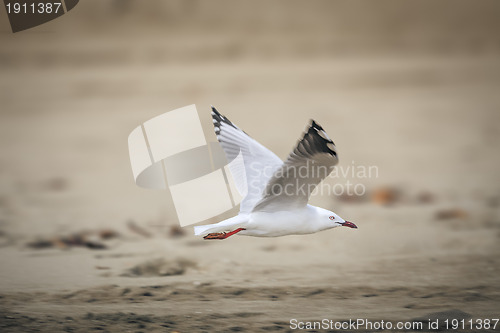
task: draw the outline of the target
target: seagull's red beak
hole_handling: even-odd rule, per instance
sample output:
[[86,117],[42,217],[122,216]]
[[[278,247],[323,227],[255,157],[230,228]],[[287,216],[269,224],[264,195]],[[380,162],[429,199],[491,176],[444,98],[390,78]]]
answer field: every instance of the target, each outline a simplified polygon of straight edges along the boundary
[[346,222],[342,223],[342,226],[353,228],[359,228],[353,223],[348,221],[344,221]]

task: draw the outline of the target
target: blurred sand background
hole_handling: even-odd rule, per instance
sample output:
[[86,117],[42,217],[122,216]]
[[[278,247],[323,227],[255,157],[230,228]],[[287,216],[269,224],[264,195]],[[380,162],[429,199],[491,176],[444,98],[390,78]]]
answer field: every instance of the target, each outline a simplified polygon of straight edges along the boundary
[[[12,34],[4,10],[0,10],[0,325],[2,332],[36,331],[227,332],[289,331],[289,320],[339,320],[362,318],[397,321],[432,316],[447,318],[498,318],[500,306],[500,156],[500,2],[494,1],[181,1],[84,0],[63,17],[28,31]],[[267,239],[236,237],[210,243],[192,235],[191,227],[179,231],[169,192],[140,189],[133,182],[126,140],[131,130],[153,116],[190,104],[197,104],[207,138],[214,141],[209,111],[211,104],[260,142],[285,159],[311,117],[320,122],[338,146],[341,165],[377,166],[378,177],[351,180],[367,187],[364,197],[317,196],[312,201],[359,225],[359,230],[331,230],[313,235]]]

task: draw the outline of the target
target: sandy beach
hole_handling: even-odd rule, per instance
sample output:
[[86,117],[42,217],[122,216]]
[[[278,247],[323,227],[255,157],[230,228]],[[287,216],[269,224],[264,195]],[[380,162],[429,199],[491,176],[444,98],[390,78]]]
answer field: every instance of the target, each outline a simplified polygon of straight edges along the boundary
[[[500,331],[500,325],[456,330],[443,326],[446,320],[490,320],[500,317],[500,155],[500,82],[499,5],[495,2],[389,2],[286,2],[215,2],[84,1],[63,17],[25,32],[11,34],[4,11],[0,13],[0,153],[0,332],[309,332],[374,331],[366,328],[294,328],[292,322],[367,320],[372,322],[423,323],[423,328],[382,329],[378,331],[437,331],[425,325],[438,319],[441,331],[486,332]],[[360,229],[338,228],[311,235],[264,238],[234,236],[223,241],[207,241],[193,235],[192,227],[179,228],[170,192],[142,189],[134,183],[127,148],[127,135],[137,126],[158,114],[196,103],[207,141],[215,141],[209,107],[213,106],[284,160],[311,117],[321,124],[336,143],[340,158],[339,168],[374,167],[378,171],[367,178],[347,173],[326,181],[330,184],[358,184],[365,190],[362,196],[316,195],[310,201],[356,223]],[[237,213],[235,209],[209,221],[214,223]]]

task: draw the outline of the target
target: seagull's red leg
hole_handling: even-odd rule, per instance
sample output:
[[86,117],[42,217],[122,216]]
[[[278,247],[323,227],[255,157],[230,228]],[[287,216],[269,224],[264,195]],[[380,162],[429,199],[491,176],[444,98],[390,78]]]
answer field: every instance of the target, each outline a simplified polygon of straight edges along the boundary
[[241,231],[245,230],[245,228],[239,228],[235,230],[227,233],[225,234],[224,238],[227,238]]
[[220,240],[225,239],[243,230],[245,230],[245,228],[239,228],[235,230],[227,233],[225,232],[215,233],[211,233],[203,237],[205,240],[220,239]]

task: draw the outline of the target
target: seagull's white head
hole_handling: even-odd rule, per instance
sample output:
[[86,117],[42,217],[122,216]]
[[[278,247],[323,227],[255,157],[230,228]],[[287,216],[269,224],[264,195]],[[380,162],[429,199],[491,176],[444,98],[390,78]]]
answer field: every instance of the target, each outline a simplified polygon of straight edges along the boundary
[[349,221],[346,221],[336,214],[334,212],[323,209],[322,210],[320,214],[324,220],[328,219],[329,226],[332,228],[342,226],[353,228],[358,228],[355,224]]

